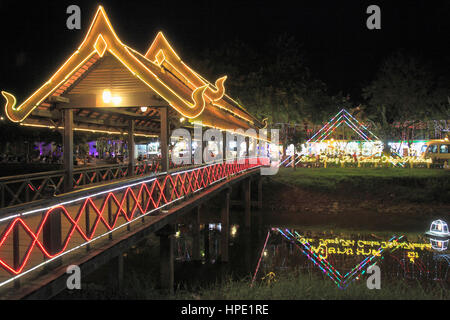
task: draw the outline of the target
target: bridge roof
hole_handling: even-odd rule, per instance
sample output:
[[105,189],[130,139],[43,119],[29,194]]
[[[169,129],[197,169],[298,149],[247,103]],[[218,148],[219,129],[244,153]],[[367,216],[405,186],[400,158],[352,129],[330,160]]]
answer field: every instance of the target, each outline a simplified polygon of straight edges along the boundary
[[134,119],[137,133],[146,136],[159,134],[158,107],[169,106],[169,116],[175,126],[186,126],[195,122],[200,122],[205,126],[226,130],[238,129],[261,128],[265,125],[225,93],[226,76],[218,79],[213,84],[197,73],[182,61],[161,32],[156,37],[145,55],[125,45],[117,36],[102,6],[100,6],[84,39],[80,46],[52,76],[49,80],[19,105],[16,105],[16,97],[8,92],[1,91],[6,100],[5,112],[9,120],[26,125],[62,128],[60,111],[65,108],[75,109],[74,119],[77,130],[100,131],[111,133],[120,133],[122,129],[126,129],[128,119]]

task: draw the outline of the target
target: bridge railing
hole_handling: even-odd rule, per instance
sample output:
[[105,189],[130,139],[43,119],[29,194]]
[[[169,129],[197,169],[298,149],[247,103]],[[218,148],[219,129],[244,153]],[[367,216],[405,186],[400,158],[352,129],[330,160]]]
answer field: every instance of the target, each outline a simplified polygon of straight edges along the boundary
[[54,261],[83,253],[82,248],[89,251],[94,247],[98,247],[111,239],[129,231],[131,227],[155,216],[163,209],[232,176],[241,174],[248,170],[269,164],[266,158],[252,158],[239,161],[207,164],[192,168],[132,178],[117,182],[96,186],[49,198],[0,210],[0,288],[7,287],[13,283],[17,285],[19,280],[25,282],[28,277]]
[[[0,208],[3,208],[23,203],[26,203],[46,198],[50,196],[64,193],[64,188],[65,170],[52,171],[21,175],[5,177],[0,178]],[[115,165],[109,165],[81,168],[75,168],[73,175],[73,183],[74,189],[84,188],[90,185],[108,182],[128,177],[129,164],[119,164]],[[160,160],[144,161],[137,164],[134,168],[134,176],[142,176],[159,172],[161,167]],[[177,168],[181,166],[170,163],[170,168]]]

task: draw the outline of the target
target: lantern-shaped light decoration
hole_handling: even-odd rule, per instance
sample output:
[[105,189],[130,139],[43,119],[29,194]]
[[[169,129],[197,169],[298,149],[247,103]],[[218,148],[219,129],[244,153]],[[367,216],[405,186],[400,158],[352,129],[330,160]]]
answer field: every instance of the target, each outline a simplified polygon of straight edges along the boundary
[[445,237],[450,237],[450,233],[449,228],[446,222],[442,220],[436,220],[431,223],[430,230],[425,233],[432,236]]

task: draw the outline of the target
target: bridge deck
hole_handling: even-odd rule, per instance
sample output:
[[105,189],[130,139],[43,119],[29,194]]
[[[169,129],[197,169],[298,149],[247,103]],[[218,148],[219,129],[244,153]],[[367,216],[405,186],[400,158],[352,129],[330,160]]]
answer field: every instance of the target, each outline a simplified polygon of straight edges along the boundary
[[[77,264],[95,253],[100,254],[118,240],[122,240],[134,235],[133,231],[145,227],[148,232],[155,232],[180,214],[186,212],[186,208],[193,208],[210,197],[213,193],[224,188],[230,183],[240,180],[256,172],[259,165],[251,165],[247,163],[240,165],[216,164],[173,174],[145,178],[133,183],[117,186],[113,184],[105,192],[96,188],[62,196],[59,201],[55,199],[52,204],[45,208],[41,207],[34,213],[18,207],[17,211],[10,209],[10,213],[19,213],[23,216],[3,220],[0,225],[3,231],[0,241],[0,294],[2,298],[15,298],[28,295],[31,289],[44,286],[46,277],[60,276],[66,271],[57,267],[61,265]],[[61,234],[62,248],[53,255],[49,253],[51,244],[44,239],[44,226],[54,223],[53,216],[61,216],[58,230]],[[21,288],[12,290],[16,273],[20,279]],[[14,238],[14,228],[18,234]],[[16,263],[13,259],[16,254]]]

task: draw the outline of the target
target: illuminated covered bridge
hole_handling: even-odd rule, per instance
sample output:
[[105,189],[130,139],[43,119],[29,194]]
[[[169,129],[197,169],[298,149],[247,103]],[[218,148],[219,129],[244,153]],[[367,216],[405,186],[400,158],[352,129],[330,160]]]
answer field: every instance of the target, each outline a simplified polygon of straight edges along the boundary
[[[175,221],[185,213],[193,213],[192,225],[200,231],[199,219],[203,203],[214,196],[221,196],[224,202],[221,214],[223,227],[222,260],[228,260],[228,221],[231,185],[240,182],[243,188],[241,203],[245,209],[245,224],[250,227],[250,210],[252,203],[261,206],[261,182],[259,168],[269,164],[266,148],[268,140],[253,133],[265,127],[263,123],[250,114],[225,93],[225,77],[220,78],[212,84],[186,65],[172,48],[162,33],[158,34],[146,53],[142,54],[124,44],[117,36],[103,8],[99,7],[85,38],[78,48],[41,87],[24,100],[17,100],[12,93],[1,91],[6,100],[5,113],[10,120],[25,126],[44,127],[63,131],[64,170],[4,178],[0,179],[1,206],[0,213],[0,298],[49,297],[65,289],[67,265],[77,264],[85,275],[115,257],[121,266],[123,252],[151,233],[157,232],[161,240],[161,287],[169,290],[173,284],[172,234]],[[168,148],[170,131],[181,127],[193,132],[194,123],[206,128],[215,128],[224,133],[239,129],[244,129],[245,153],[237,152],[221,139],[219,150],[227,161],[217,161],[174,168],[170,165]],[[130,161],[126,165],[84,169],[73,168],[73,131],[98,132],[106,135],[127,134]],[[161,145],[161,155],[159,164],[136,163],[134,151],[136,137],[158,137]],[[250,201],[251,176],[258,177],[258,201]],[[194,240],[194,258],[200,259],[198,235]],[[188,154],[192,155],[192,144],[188,143]],[[47,194],[52,186],[52,195]],[[202,141],[200,150],[206,145]]]

